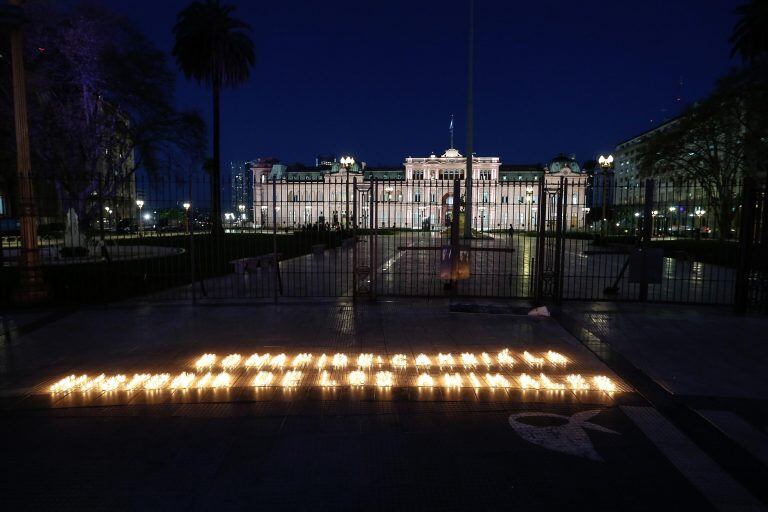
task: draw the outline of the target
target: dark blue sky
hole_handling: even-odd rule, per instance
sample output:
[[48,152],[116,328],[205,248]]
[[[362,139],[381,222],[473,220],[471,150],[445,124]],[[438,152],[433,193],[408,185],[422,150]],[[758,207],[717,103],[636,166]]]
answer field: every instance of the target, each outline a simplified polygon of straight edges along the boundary
[[[370,164],[399,164],[407,155],[420,156],[447,148],[449,115],[455,113],[457,148],[465,147],[466,48],[468,4],[466,0],[311,1],[267,1],[223,0],[237,5],[236,14],[251,24],[259,61],[248,84],[223,96],[222,135],[223,162],[265,156],[310,163],[319,152],[351,153]],[[481,155],[498,155],[507,163],[544,162],[559,152],[574,153],[580,162],[612,148],[617,142],[644,130],[673,110],[680,76],[684,77],[683,98],[689,102],[708,94],[717,78],[732,65],[727,40],[735,20],[732,12],[738,0],[563,1],[541,0],[535,2],[478,0],[476,14],[475,151]],[[139,22],[145,32],[161,48],[170,52],[175,15],[188,0],[110,0],[110,4]],[[210,120],[210,92],[179,77],[178,100],[181,106],[197,108]]]

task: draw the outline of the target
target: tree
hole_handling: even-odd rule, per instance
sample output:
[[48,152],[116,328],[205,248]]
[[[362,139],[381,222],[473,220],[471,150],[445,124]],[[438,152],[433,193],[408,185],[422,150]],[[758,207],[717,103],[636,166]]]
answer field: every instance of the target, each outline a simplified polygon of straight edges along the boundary
[[220,99],[221,89],[227,87],[235,87],[246,82],[255,63],[254,46],[248,35],[250,28],[248,24],[232,16],[235,7],[221,4],[218,0],[194,1],[180,12],[173,30],[175,37],[175,44],[172,51],[179,67],[186,77],[206,86],[212,90],[213,109],[213,153],[211,174],[212,214],[212,230],[214,234],[222,233],[220,176],[221,172],[220,151]]
[[699,184],[705,193],[708,206],[717,220],[718,233],[721,240],[729,236],[738,205],[739,185],[743,177],[749,175],[764,180],[764,163],[768,157],[768,118],[763,107],[768,101],[768,93],[764,81],[754,78],[759,75],[753,68],[732,73],[720,81],[714,93],[700,103],[689,108],[665,130],[654,133],[646,140],[640,156],[641,177],[662,176],[674,179],[694,181]]
[[[166,56],[158,50],[126,19],[103,7],[82,4],[62,11],[51,1],[39,0],[25,3],[25,14],[29,22],[25,30],[29,46],[26,57],[29,98],[30,133],[33,167],[36,177],[53,186],[63,211],[73,207],[81,216],[95,213],[95,208],[131,181],[139,168],[151,175],[174,172],[186,167],[186,161],[199,159],[204,148],[204,122],[195,112],[177,110],[173,105],[174,74],[168,65]],[[0,93],[0,102],[5,104],[5,95]]]
[[768,58],[768,3],[764,0],[753,0],[738,7],[735,12],[740,18],[734,28],[730,41],[733,46],[732,55],[739,54],[747,63]]

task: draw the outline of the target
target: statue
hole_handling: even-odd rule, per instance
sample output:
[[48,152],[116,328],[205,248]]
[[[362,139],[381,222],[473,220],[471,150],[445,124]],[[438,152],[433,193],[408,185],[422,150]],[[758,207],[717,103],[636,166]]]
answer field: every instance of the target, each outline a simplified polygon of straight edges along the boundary
[[63,257],[82,257],[88,255],[87,242],[86,236],[80,233],[79,222],[78,216],[74,209],[70,208],[67,214],[64,235],[64,246],[60,252]]

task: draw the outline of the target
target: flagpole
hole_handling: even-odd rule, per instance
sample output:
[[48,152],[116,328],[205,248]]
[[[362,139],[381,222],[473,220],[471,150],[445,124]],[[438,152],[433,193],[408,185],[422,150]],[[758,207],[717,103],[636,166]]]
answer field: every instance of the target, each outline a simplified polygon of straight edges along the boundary
[[466,196],[464,234],[464,238],[472,238],[472,195],[473,139],[473,84],[474,62],[474,0],[469,0],[469,22],[468,55],[467,91],[466,148]]
[[454,116],[455,115],[451,114],[450,131],[450,148],[453,149],[454,147]]

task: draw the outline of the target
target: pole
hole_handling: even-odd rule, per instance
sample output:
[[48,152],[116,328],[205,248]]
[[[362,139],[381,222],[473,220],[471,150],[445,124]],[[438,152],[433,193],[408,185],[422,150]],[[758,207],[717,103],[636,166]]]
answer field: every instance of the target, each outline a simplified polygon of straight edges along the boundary
[[[465,217],[464,238],[472,238],[472,226],[471,224],[473,203],[472,205],[473,145],[473,84],[474,62],[474,0],[469,0],[469,21],[468,54],[467,91],[467,130],[466,134],[467,144],[466,150],[467,154],[466,173],[466,194]],[[455,197],[454,201],[460,201],[460,197]]]
[[273,261],[275,276],[275,285],[273,289],[273,299],[276,305],[278,301],[278,285],[280,277],[279,274],[279,267],[277,249],[277,223],[276,190],[276,178],[273,178],[272,182],[273,222]]
[[739,233],[739,249],[736,273],[735,293],[734,302],[736,314],[745,314],[748,308],[749,296],[749,280],[751,267],[755,226],[755,210],[756,196],[754,179],[745,176],[742,191],[742,212]]
[[17,168],[19,183],[20,231],[22,242],[22,249],[19,262],[20,284],[16,298],[23,303],[32,303],[39,302],[47,298],[48,294],[43,280],[37,236],[37,211],[34,191],[31,181],[31,164],[27,115],[25,74],[23,58],[23,34],[21,26],[20,0],[10,0],[10,5],[18,9],[18,23],[13,29],[11,35],[12,80],[17,157]]
[[652,236],[651,223],[647,220],[652,218],[653,203],[655,183],[652,179],[645,179],[645,191],[642,235],[640,242],[641,266],[641,277],[639,291],[639,300],[643,301],[647,300],[648,292],[648,257],[647,250]]
[[602,188],[602,198],[601,221],[601,234],[604,238],[607,234],[606,230],[607,214],[607,198],[606,194],[607,178],[607,166],[601,168]]

